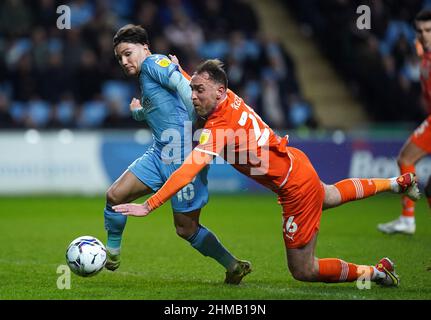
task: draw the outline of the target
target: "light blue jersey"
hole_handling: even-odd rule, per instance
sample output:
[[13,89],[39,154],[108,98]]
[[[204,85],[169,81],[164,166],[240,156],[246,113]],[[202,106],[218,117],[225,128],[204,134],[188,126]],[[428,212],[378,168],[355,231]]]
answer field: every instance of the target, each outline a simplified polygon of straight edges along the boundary
[[[165,55],[153,54],[146,58],[142,64],[139,77],[141,93],[141,101],[142,109],[133,112],[133,117],[139,121],[145,121],[151,129],[154,140],[153,144],[142,157],[137,159],[129,166],[129,170],[134,174],[146,185],[154,191],[158,190],[175,170],[179,168],[185,157],[191,152],[192,126],[192,119],[191,90],[189,86],[182,87],[183,96],[189,94],[187,99],[182,99],[172,83],[172,77],[174,73],[179,73],[178,66],[170,61]],[[207,169],[204,169],[193,182],[182,190],[171,201],[174,212],[189,212],[203,207],[208,201],[207,178]]]
[[[154,54],[146,58],[142,64],[139,79],[142,96],[141,101],[142,108],[132,111],[133,119],[140,121],[146,121],[151,129],[154,139],[153,145],[147,150],[143,156],[135,160],[129,167],[129,171],[153,191],[157,191],[180,166],[186,156],[192,151],[192,128],[190,120],[196,117],[191,100],[191,90],[189,82],[180,73],[177,66],[170,61],[166,56]],[[187,185],[170,199],[174,213],[189,213],[201,208],[208,202],[207,175],[207,166]],[[238,263],[236,258],[220,243],[218,239],[210,230],[199,224],[196,231],[186,239],[192,246],[203,255],[213,258],[224,267],[230,272]],[[108,235],[107,243],[108,259],[105,267],[111,270],[118,268],[120,261],[120,251],[123,232],[127,221],[127,217],[114,211],[111,204],[107,203],[104,211],[105,225]],[[177,225],[177,230],[181,226]]]
[[183,139],[184,127],[184,123],[190,120],[189,114],[185,106],[179,97],[178,93],[170,89],[169,79],[173,72],[178,71],[178,66],[170,61],[166,56],[154,54],[148,57],[142,64],[139,79],[142,97],[141,102],[143,109],[141,112],[144,119],[152,130],[155,146],[161,148],[169,142],[162,138],[163,133],[167,130],[177,130]]

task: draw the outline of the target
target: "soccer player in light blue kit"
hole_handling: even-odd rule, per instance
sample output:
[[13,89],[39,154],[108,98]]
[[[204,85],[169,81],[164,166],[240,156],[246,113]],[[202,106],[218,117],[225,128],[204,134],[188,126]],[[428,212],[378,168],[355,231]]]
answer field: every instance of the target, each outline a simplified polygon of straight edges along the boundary
[[[188,125],[195,116],[191,100],[191,89],[188,81],[180,72],[178,66],[165,56],[158,54],[151,54],[146,29],[135,25],[126,25],[117,32],[113,39],[114,50],[116,57],[127,76],[139,77],[142,100],[133,99],[130,105],[133,118],[138,121],[145,121],[151,129],[154,140],[153,144],[142,157],[136,159],[108,190],[106,196],[106,206],[104,211],[105,225],[108,235],[107,242],[108,258],[106,268],[113,271],[119,267],[122,235],[126,222],[126,217],[113,211],[112,206],[131,201],[158,190],[180,165],[191,150],[186,150],[184,142]],[[226,268],[225,283],[238,284],[245,275],[251,271],[250,263],[237,259],[220,243],[215,234],[200,224],[199,219],[201,208],[208,202],[207,169],[203,169],[195,180],[178,193],[171,201],[177,234],[188,242],[203,255],[211,257]]]

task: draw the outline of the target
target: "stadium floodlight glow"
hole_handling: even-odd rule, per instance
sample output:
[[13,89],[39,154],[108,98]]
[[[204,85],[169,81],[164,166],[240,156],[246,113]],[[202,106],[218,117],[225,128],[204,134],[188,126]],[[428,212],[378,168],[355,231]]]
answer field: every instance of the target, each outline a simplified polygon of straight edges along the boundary
[[74,135],[72,131],[68,129],[63,129],[58,132],[58,137],[59,141],[63,144],[68,144],[72,143],[74,139]]
[[338,145],[339,145],[345,142],[346,138],[346,136],[344,132],[340,130],[335,130],[333,133],[332,138],[333,142]]
[[34,129],[30,129],[26,131],[24,135],[26,142],[30,144],[35,144],[39,143],[41,138],[40,135],[39,131],[38,131]]

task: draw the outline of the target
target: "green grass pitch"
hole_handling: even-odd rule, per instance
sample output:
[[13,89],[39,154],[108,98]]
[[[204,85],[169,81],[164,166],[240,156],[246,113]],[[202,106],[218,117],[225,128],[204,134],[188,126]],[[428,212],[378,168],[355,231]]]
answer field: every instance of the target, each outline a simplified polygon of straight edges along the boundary
[[401,278],[400,288],[382,288],[372,284],[369,290],[358,290],[356,283],[336,284],[304,283],[294,280],[287,270],[281,231],[281,214],[275,195],[248,195],[229,196],[213,195],[210,202],[201,215],[201,222],[217,234],[228,249],[239,258],[249,259],[253,264],[254,270],[239,287],[223,285],[224,269],[210,258],[203,257],[175,234],[170,206],[166,205],[145,218],[129,218],[124,237],[121,268],[115,272],[103,271],[93,278],[81,278],[72,274],[70,289],[61,290],[57,288],[57,267],[65,263],[65,249],[71,240],[82,235],[94,235],[105,243],[106,239],[103,223],[104,198],[66,197],[0,197],[1,208],[0,219],[0,299],[147,299],[151,300],[178,299],[184,300],[201,299],[425,299],[431,299],[431,271],[426,271],[431,265],[431,217],[424,199],[417,203],[417,233],[413,236],[397,235],[393,236],[383,235],[376,230],[377,223],[388,221],[399,216],[400,198],[395,195],[381,195],[323,212],[316,253],[318,257],[338,257],[350,262],[361,264],[374,264],[382,257],[387,256],[394,260]]

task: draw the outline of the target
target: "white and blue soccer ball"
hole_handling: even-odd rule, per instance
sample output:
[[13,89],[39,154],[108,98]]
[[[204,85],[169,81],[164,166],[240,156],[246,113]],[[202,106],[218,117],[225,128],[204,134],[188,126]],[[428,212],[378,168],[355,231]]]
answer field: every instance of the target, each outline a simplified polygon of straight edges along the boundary
[[72,271],[79,276],[86,277],[94,276],[102,270],[105,265],[107,258],[106,248],[101,241],[94,237],[90,236],[82,236],[73,240],[68,247],[66,251],[66,260],[68,265]]

